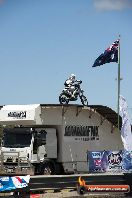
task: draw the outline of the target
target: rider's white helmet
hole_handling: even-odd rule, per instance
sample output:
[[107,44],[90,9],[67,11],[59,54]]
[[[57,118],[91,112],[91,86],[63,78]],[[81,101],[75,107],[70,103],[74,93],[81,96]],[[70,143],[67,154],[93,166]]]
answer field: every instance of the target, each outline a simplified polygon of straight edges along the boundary
[[76,77],[76,75],[75,74],[71,74],[70,77],[71,79],[75,79]]

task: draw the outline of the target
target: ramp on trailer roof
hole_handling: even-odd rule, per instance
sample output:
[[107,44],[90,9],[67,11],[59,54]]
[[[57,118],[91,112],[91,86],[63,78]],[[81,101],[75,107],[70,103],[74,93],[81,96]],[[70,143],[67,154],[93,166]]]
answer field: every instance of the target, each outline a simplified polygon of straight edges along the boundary
[[[100,105],[88,105],[88,108],[89,108],[93,110],[98,113],[110,122],[116,127],[118,127],[118,115],[115,111],[110,108],[106,106]],[[84,105],[72,104],[63,105],[61,104],[40,104],[41,107],[45,106],[46,107],[69,107],[76,106],[77,108],[81,107],[79,108],[87,108],[87,107],[82,106]],[[122,120],[121,116],[119,116],[120,122],[120,130],[122,125]]]

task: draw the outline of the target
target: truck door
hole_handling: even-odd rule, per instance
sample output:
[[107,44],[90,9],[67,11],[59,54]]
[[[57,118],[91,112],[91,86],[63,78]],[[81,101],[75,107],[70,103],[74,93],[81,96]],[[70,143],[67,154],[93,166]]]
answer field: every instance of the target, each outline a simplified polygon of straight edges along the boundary
[[57,140],[56,129],[51,128],[47,128],[49,129],[46,129],[47,134],[46,135],[46,143],[45,148],[47,156],[47,158],[52,159],[52,158],[55,159],[57,158]]

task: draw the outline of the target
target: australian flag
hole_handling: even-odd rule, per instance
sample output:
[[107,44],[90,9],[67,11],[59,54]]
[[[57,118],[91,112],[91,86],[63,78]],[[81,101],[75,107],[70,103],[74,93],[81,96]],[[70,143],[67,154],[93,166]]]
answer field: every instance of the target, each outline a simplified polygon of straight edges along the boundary
[[94,67],[102,65],[106,63],[114,62],[118,62],[118,52],[119,40],[116,40],[111,46],[104,51],[105,52],[101,54],[95,61],[92,67]]

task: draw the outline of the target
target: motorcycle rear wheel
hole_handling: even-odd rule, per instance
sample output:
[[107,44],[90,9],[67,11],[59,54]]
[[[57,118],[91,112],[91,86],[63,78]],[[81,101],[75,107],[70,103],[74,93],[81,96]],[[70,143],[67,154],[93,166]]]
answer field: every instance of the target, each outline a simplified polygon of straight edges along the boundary
[[88,102],[87,98],[83,95],[81,96],[80,97],[81,101],[84,106],[88,106]]
[[63,93],[61,95],[60,93],[59,100],[60,104],[68,104],[69,102],[69,101]]

